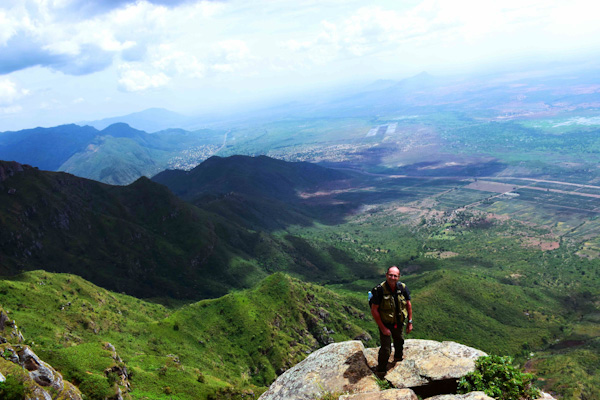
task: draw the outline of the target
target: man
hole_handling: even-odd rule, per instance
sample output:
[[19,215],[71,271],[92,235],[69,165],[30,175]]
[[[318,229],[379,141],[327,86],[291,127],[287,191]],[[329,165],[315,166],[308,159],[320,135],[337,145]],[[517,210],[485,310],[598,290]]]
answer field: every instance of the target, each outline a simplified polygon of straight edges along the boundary
[[400,272],[396,266],[391,266],[386,273],[386,280],[372,289],[372,297],[370,300],[372,315],[379,328],[381,345],[378,356],[377,376],[382,377],[386,374],[388,360],[391,354],[391,344],[393,339],[395,349],[394,360],[396,362],[403,360],[403,347],[404,343],[403,332],[403,328],[406,321],[406,334],[410,333],[413,329],[412,318],[412,308],[410,294],[404,283],[399,282]]

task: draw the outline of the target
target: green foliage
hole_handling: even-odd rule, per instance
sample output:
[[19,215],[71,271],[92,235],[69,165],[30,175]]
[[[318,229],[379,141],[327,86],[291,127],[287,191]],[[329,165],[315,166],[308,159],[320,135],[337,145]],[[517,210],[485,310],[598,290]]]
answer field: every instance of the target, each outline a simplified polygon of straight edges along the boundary
[[[133,398],[159,398],[164,395],[164,388],[169,387],[174,398],[185,400],[215,398],[241,398],[250,391],[260,394],[277,377],[277,371],[289,368],[306,357],[310,351],[331,341],[349,340],[368,331],[373,335],[374,326],[361,309],[364,305],[364,300],[345,294],[339,294],[314,284],[305,283],[281,273],[274,274],[261,282],[253,289],[235,292],[221,298],[193,303],[173,309],[102,289],[76,276],[35,271],[26,273],[12,279],[0,279],[3,306],[18,323],[25,336],[35,341],[33,350],[45,361],[60,371],[66,379],[75,383],[90,400],[115,391],[116,374],[105,372],[118,365],[106,347],[106,342],[113,344],[129,372]],[[176,322],[180,330],[172,329]]]
[[519,371],[516,367],[512,365],[512,358],[508,356],[500,356],[493,355],[481,357],[476,361],[476,369],[460,379],[458,386],[459,393],[467,393],[473,391],[483,391],[490,397],[501,400],[529,400],[539,398],[540,394],[539,390],[533,386],[534,377],[530,374]]
[[12,375],[8,375],[5,381],[0,383],[0,398],[4,400],[21,400],[24,398],[26,390],[24,385],[22,381]]
[[85,377],[80,376],[82,379],[78,386],[84,396],[84,399],[93,400],[102,400],[106,398],[115,395],[114,390],[107,380],[105,376],[91,373],[86,375],[89,375]]
[[393,388],[392,384],[388,380],[384,379],[381,379],[376,377],[376,382],[380,390],[385,390]]

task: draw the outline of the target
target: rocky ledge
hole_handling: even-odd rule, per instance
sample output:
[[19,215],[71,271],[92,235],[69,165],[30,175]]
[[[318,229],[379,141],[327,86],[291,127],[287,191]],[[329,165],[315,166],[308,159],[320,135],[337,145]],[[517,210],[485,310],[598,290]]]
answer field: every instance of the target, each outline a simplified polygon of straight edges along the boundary
[[7,376],[13,375],[18,376],[23,380],[27,390],[24,400],[50,400],[54,399],[69,400],[82,400],[82,395],[78,388],[63,379],[62,375],[51,366],[39,358],[30,347],[23,344],[23,337],[15,322],[9,319],[6,313],[0,307],[0,382],[4,382]]
[[[336,394],[339,400],[416,400],[420,398],[427,400],[492,400],[482,392],[474,392],[462,395],[456,395],[457,383],[460,378],[475,369],[475,360],[486,353],[470,347],[453,342],[443,342],[410,339],[405,341],[404,358],[401,362],[388,364],[388,371],[385,378],[393,388],[381,391],[373,371],[377,363],[378,348],[365,349],[361,341],[351,341],[331,344],[314,352],[304,360],[281,375],[258,400],[313,400],[328,394]],[[543,398],[548,400],[553,398],[544,393]]]

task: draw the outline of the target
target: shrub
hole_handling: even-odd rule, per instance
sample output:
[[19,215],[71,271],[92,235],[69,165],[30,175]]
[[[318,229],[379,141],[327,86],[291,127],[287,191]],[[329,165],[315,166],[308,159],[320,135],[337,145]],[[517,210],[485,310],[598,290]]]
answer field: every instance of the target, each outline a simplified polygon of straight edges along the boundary
[[102,400],[109,397],[115,395],[114,390],[105,377],[95,374],[90,375],[86,375],[79,385],[80,390],[84,396],[84,399],[91,400]]
[[25,395],[25,388],[23,382],[11,375],[8,375],[5,381],[0,383],[0,398],[4,400],[22,400]]
[[527,400],[539,398],[540,394],[539,390],[532,385],[534,378],[532,374],[524,373],[518,370],[512,363],[512,358],[507,356],[499,356],[493,355],[481,357],[476,361],[476,370],[466,375],[460,379],[458,386],[458,392],[463,394],[473,391],[482,391],[489,396],[499,400],[514,400],[525,399]]

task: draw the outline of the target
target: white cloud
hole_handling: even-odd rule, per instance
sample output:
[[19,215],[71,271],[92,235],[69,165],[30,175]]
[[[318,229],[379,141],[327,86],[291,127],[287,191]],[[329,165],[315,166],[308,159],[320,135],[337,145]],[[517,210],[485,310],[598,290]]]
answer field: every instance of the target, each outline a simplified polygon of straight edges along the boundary
[[[560,54],[576,48],[600,49],[600,26],[597,22],[600,4],[586,0],[454,0],[373,0],[367,3],[360,0],[222,0],[0,0],[0,79],[4,75],[31,88],[35,105],[54,97],[73,108],[72,100],[85,94],[86,104],[103,103],[106,96],[124,101],[143,91],[151,91],[139,102],[161,101],[170,92],[169,107],[199,94],[199,90],[250,96],[258,92],[284,91],[290,88],[353,79],[399,78],[425,69],[433,73],[454,67],[454,72],[466,65],[494,64],[515,55]],[[42,69],[52,76],[51,80],[29,79]],[[0,99],[3,108],[14,104]],[[157,88],[169,88],[158,94]]]
[[23,109],[22,107],[18,105],[13,105],[15,106],[1,107],[0,108],[0,114],[15,114],[20,113]]
[[194,55],[184,51],[176,49],[173,45],[163,44],[154,49],[151,64],[156,69],[170,76],[182,76],[196,78],[201,78],[205,76],[206,70],[205,64],[199,61]]
[[0,47],[6,44],[9,38],[15,35],[17,30],[17,22],[13,17],[8,15],[6,11],[0,9]]
[[219,42],[215,48],[214,61],[213,59],[211,68],[216,71],[230,73],[246,68],[252,60],[253,58],[247,45],[244,41],[235,39],[228,40]]
[[5,79],[0,79],[0,106],[12,106],[16,101],[29,94],[29,90],[18,88],[17,84],[8,78],[3,78]]
[[157,88],[165,85],[169,82],[169,78],[162,72],[147,72],[136,68],[125,63],[121,68],[121,74],[118,82],[121,88],[129,92],[134,92],[141,91],[152,88]]

